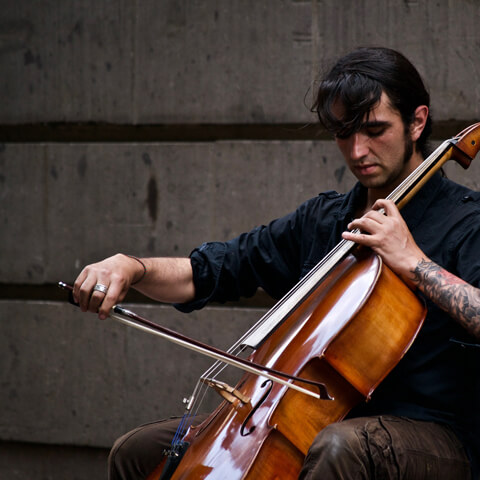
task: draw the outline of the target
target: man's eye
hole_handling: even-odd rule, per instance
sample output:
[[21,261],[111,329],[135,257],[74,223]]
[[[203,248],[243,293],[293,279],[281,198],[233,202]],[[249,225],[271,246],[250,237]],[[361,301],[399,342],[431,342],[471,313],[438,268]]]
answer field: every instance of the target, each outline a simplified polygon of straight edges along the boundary
[[372,127],[374,128],[370,128],[366,129],[366,134],[370,137],[376,137],[380,136],[385,132],[385,128],[383,127]]

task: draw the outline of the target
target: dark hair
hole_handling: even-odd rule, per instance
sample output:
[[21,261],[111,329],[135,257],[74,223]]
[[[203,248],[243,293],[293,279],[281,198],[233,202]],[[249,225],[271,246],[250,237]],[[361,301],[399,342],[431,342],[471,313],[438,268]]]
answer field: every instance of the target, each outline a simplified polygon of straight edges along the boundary
[[[400,53],[394,50],[378,47],[360,48],[346,55],[339,60],[324,78],[319,87],[317,98],[312,110],[316,112],[322,125],[336,136],[347,137],[357,131],[374,106],[379,102],[383,91],[387,94],[393,107],[399,111],[406,129],[413,122],[415,109],[422,104],[429,107],[430,99],[429,94],[418,72],[408,59]],[[427,140],[431,132],[432,121],[429,113],[424,130],[416,143],[418,149],[425,158],[428,153]],[[343,118],[339,119],[332,113],[332,105],[338,101],[343,107],[345,112]]]

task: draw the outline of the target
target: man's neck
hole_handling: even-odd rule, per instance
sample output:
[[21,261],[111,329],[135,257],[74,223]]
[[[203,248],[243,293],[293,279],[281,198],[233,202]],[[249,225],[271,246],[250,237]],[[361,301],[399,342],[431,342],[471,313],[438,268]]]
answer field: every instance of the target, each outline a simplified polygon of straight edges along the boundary
[[379,188],[371,188],[367,189],[366,203],[363,208],[360,216],[371,210],[377,200],[385,198],[415,170],[424,160],[420,152],[414,151],[410,159],[406,164],[403,174],[397,178],[395,182],[391,183],[387,186]]

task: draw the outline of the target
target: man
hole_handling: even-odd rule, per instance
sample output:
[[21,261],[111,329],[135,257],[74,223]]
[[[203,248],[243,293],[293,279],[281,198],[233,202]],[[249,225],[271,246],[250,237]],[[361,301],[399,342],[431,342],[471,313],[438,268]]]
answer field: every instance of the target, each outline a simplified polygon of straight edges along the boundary
[[[85,268],[75,282],[74,295],[84,311],[97,312],[104,319],[113,305],[122,300],[131,285],[154,299],[174,303],[183,311],[200,308],[210,301],[223,301],[253,294],[259,286],[277,299],[286,292],[336,245],[342,237],[372,248],[396,274],[425,298],[429,310],[425,324],[410,350],[373,395],[371,401],[355,408],[345,420],[331,425],[320,432],[310,449],[300,475],[301,479],[390,478],[429,479],[477,479],[480,427],[477,396],[479,389],[477,342],[480,333],[480,195],[436,174],[400,213],[394,204],[383,199],[423,161],[431,125],[428,94],[418,73],[406,58],[389,48],[358,49],[340,59],[320,84],[315,108],[323,125],[332,132],[345,161],[360,182],[346,195],[328,192],[306,202],[294,212],[226,243],[207,243],[192,252],[189,259],[135,259],[120,254]],[[117,442],[111,453],[111,478],[143,478],[155,465],[149,456],[165,442],[174,426],[171,422],[151,424],[129,433]],[[361,233],[350,233],[358,227]]]

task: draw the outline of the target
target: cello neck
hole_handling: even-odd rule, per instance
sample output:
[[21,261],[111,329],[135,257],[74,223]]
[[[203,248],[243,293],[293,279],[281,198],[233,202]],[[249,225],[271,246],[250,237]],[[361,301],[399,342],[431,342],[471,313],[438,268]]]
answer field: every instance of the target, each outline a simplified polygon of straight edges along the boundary
[[465,169],[469,167],[472,160],[477,153],[480,147],[480,123],[476,123],[467,128],[454,137],[445,141],[430,155],[393,191],[387,197],[387,199],[394,201],[400,210],[446,162],[451,159],[455,160]]

